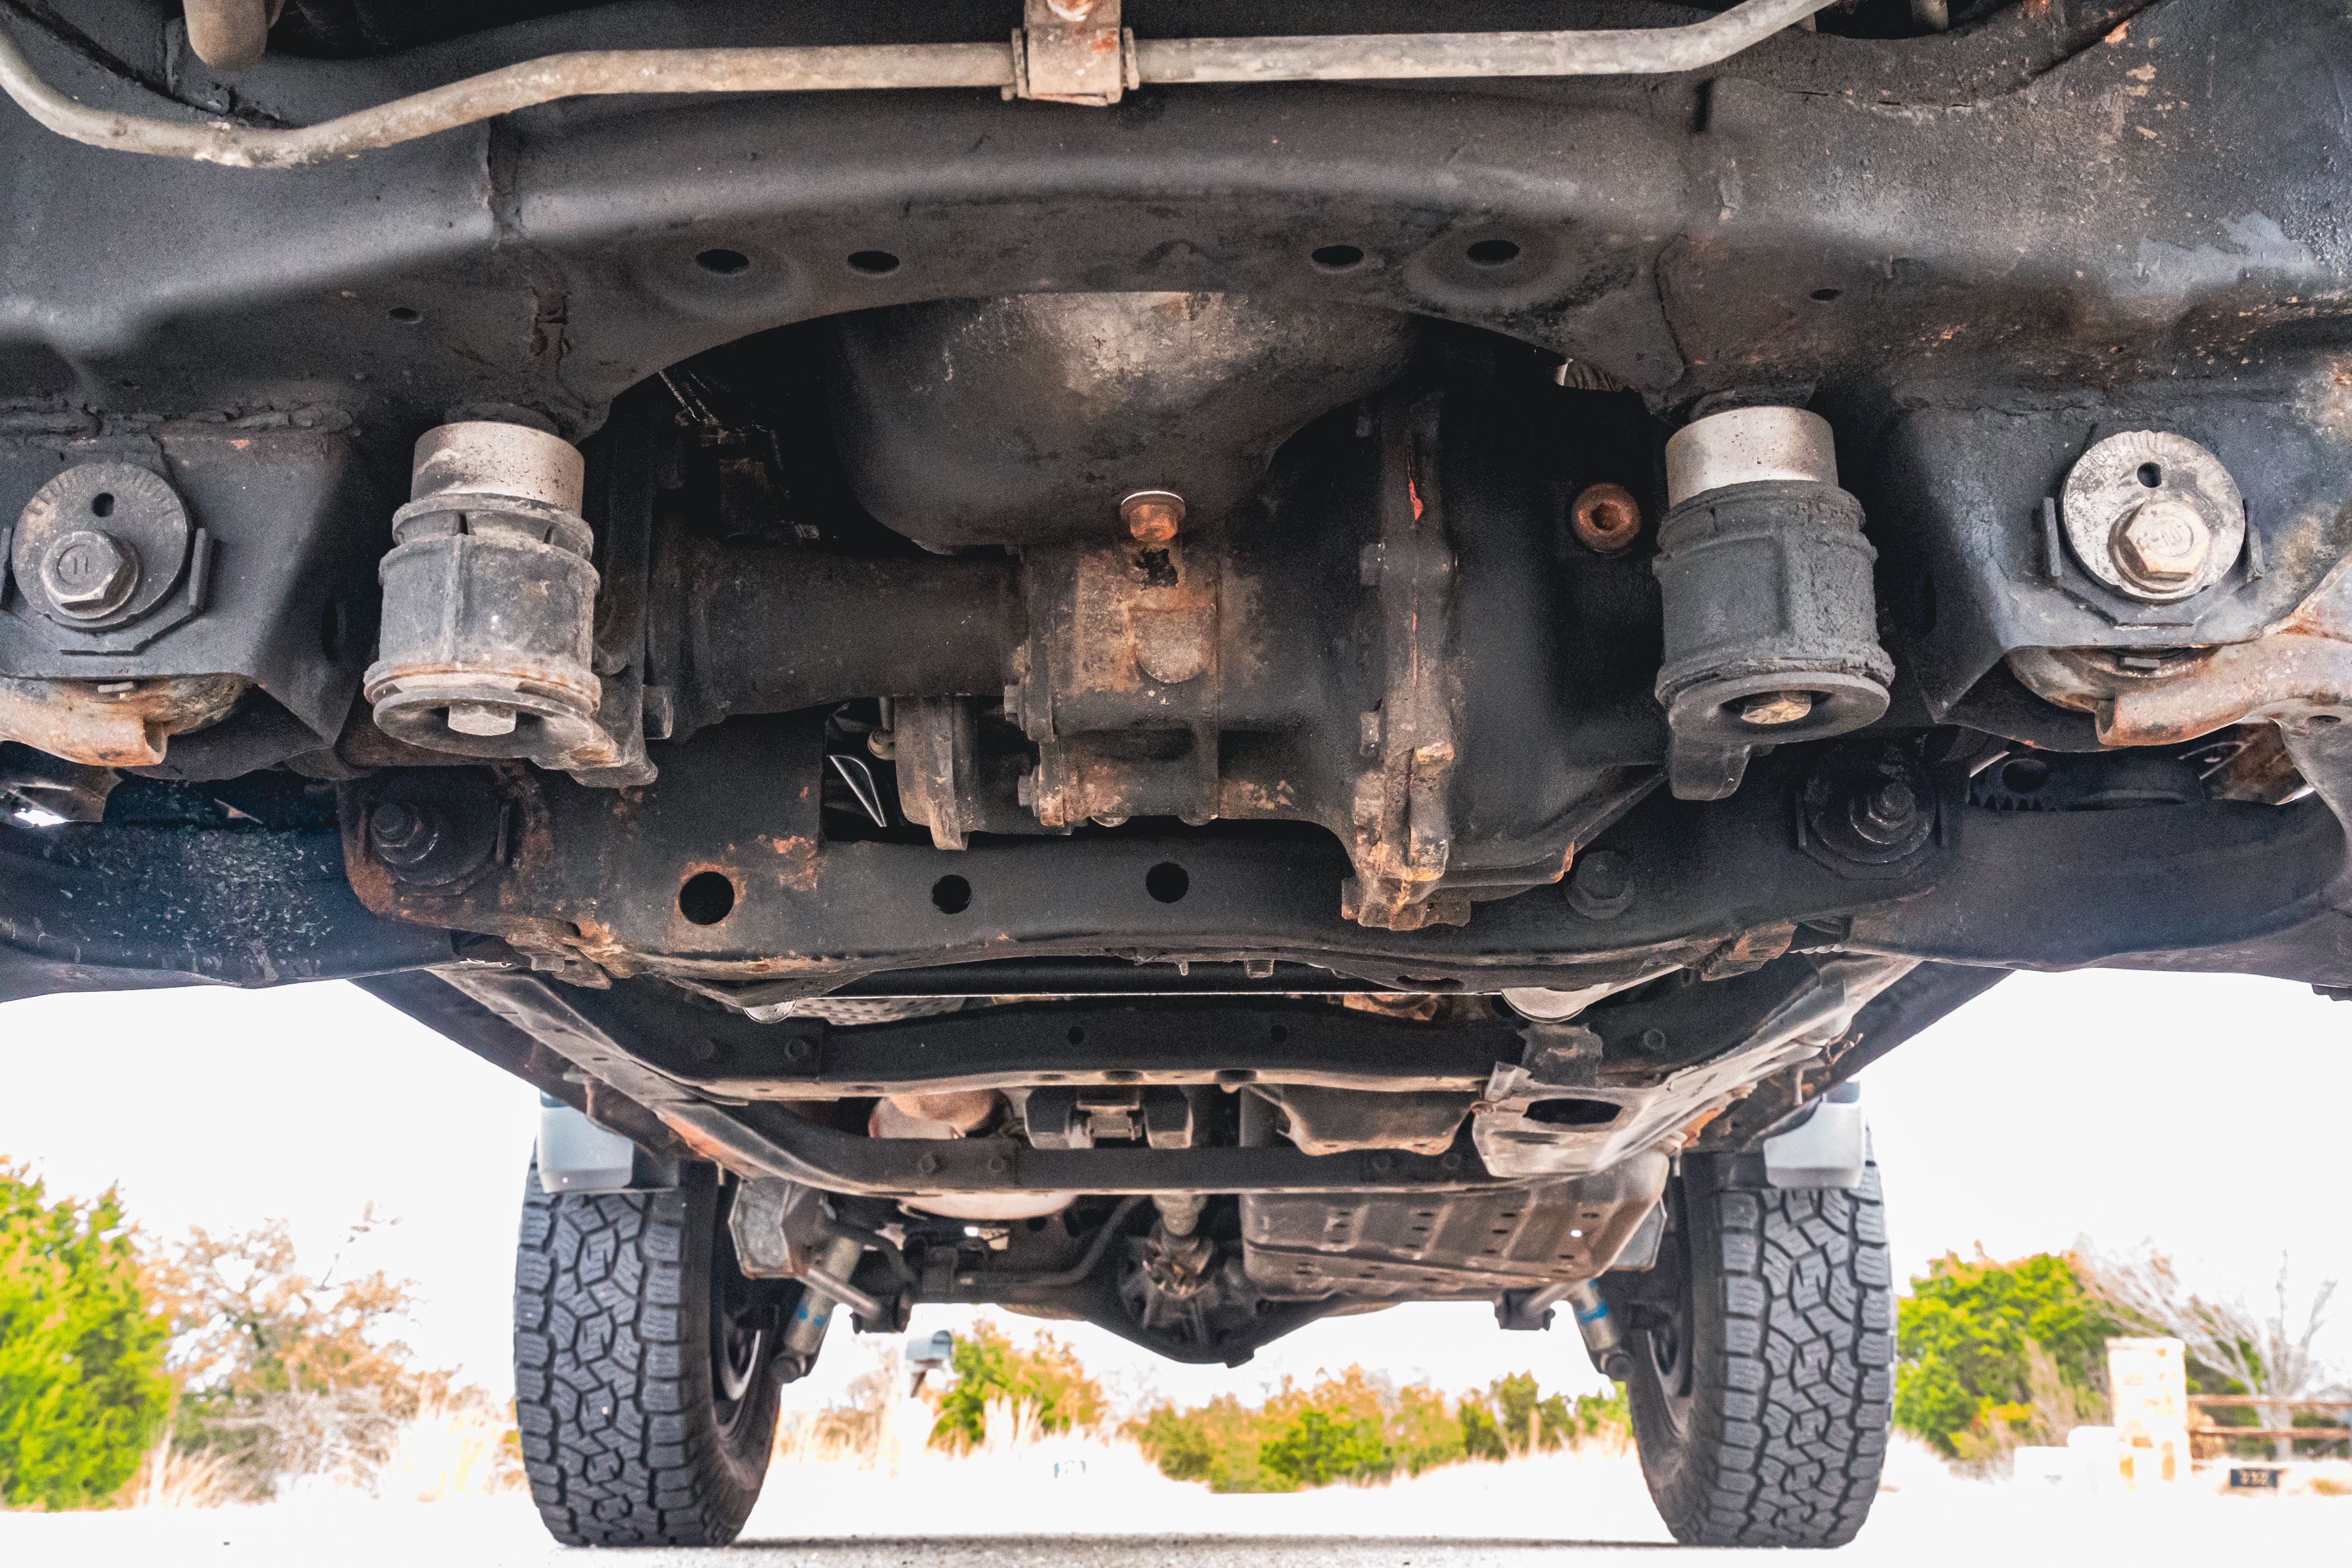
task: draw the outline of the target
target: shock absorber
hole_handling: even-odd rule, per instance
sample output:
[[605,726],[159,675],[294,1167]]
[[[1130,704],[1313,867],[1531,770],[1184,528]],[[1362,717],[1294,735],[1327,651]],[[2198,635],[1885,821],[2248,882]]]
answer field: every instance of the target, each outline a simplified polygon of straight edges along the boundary
[[825,1336],[836,1304],[845,1299],[856,1308],[864,1305],[862,1294],[848,1286],[848,1280],[863,1255],[864,1244],[852,1237],[835,1237],[824,1244],[816,1260],[803,1274],[802,1294],[783,1333],[782,1353],[804,1366],[813,1363]]
[[1581,1338],[1595,1368],[1613,1379],[1622,1381],[1631,1369],[1621,1330],[1593,1281],[1577,1281],[1566,1288],[1562,1298],[1573,1313]]

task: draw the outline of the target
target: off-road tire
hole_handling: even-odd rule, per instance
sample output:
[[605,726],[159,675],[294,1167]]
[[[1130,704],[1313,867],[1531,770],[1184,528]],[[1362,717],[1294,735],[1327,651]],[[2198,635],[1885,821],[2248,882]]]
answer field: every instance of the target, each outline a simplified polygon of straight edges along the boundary
[[1856,1192],[1713,1186],[1703,1168],[1678,1182],[1675,1246],[1662,1262],[1681,1271],[1673,1327],[1658,1321],[1630,1336],[1629,1404],[1640,1460],[1651,1493],[1673,1535],[1686,1545],[1833,1548],[1850,1542],[1864,1522],[1877,1489],[1891,1423],[1894,1309],[1878,1174],[1872,1165]]
[[714,1358],[713,1292],[738,1280],[721,1223],[720,1193],[704,1169],[669,1191],[548,1195],[533,1170],[528,1180],[519,1241],[515,1306],[517,1414],[530,1488],[546,1527],[562,1543],[597,1546],[723,1546],[738,1534],[761,1490],[778,1416],[778,1381],[765,1363],[752,1367],[739,1400],[722,1400]]

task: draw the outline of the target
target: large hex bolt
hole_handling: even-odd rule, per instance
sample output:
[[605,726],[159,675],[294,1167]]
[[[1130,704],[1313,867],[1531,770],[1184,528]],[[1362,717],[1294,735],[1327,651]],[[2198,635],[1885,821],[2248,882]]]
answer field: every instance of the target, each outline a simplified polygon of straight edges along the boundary
[[188,614],[200,609],[212,547],[204,530],[194,527],[183,500],[166,479],[144,466],[118,461],[79,463],[53,476],[24,506],[5,537],[9,559],[0,562],[0,584],[14,575],[30,607],[55,623],[84,633],[118,627],[163,608],[188,567],[182,603]]
[[2231,476],[2212,452],[2184,437],[2165,432],[2134,431],[2095,442],[2071,468],[2063,491],[2062,514],[2067,543],[2090,577],[2126,597],[2142,602],[2168,603],[2189,598],[2217,584],[2243,552],[2246,525],[2244,501]]
[[1571,907],[1588,918],[1607,921],[1623,913],[1633,902],[1635,885],[1631,864],[1622,854],[1609,850],[1593,850],[1577,857],[1569,876],[1566,895]]
[[2196,580],[2211,556],[2212,532],[2193,505],[2176,499],[2155,499],[2136,507],[2116,535],[2110,549],[2115,564],[2128,584],[2168,595]]
[[137,588],[140,568],[136,557],[108,533],[94,529],[78,529],[58,536],[45,554],[40,564],[41,584],[57,612],[76,620],[99,620],[122,607]]

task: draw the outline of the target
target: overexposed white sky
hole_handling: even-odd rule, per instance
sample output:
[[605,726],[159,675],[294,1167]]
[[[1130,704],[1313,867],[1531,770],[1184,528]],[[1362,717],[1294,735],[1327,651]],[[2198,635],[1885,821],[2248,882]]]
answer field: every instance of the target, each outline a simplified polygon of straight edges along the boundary
[[[2016,976],[1864,1074],[1899,1279],[1948,1249],[2007,1257],[2091,1239],[2112,1248],[2154,1239],[2202,1286],[2265,1300],[2284,1250],[2302,1283],[2352,1276],[2352,1145],[2341,1112],[2352,1100],[2352,1004],[2324,1001],[2301,986],[2244,977],[2090,973]],[[30,1162],[55,1191],[88,1195],[117,1184],[136,1223],[163,1237],[195,1225],[228,1229],[283,1217],[322,1268],[346,1227],[372,1202],[401,1223],[364,1243],[350,1261],[415,1278],[422,1302],[409,1339],[426,1357],[506,1393],[512,1233],[537,1112],[533,1092],[349,986],[328,983],[254,993],[205,989],[48,998],[0,1005],[0,1158]],[[1086,1325],[1056,1324],[1121,1393],[1151,1391],[1190,1402],[1353,1363],[1459,1390],[1523,1368],[1570,1389],[1599,1387],[1570,1333],[1503,1333],[1483,1304],[1412,1307],[1309,1326],[1239,1368],[1178,1368]],[[821,1398],[896,1341],[854,1341],[844,1332],[797,1398]],[[919,1308],[914,1330],[960,1326],[969,1311]],[[2352,1364],[2352,1328],[2340,1322],[2324,1343],[2340,1364]]]

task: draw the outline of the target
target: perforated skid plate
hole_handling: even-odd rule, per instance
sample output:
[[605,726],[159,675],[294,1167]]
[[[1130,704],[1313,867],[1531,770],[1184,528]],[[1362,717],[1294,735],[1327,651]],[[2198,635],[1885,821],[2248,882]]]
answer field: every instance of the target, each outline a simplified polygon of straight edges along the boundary
[[1246,1269],[1252,1281],[1272,1297],[1315,1298],[1339,1292],[1369,1296],[1492,1295],[1503,1290],[1590,1277],[1606,1270],[1656,1199],[1666,1170],[1663,1155],[1638,1156],[1607,1174],[1498,1192],[1373,1197],[1352,1200],[1245,1195],[1240,1199]]

